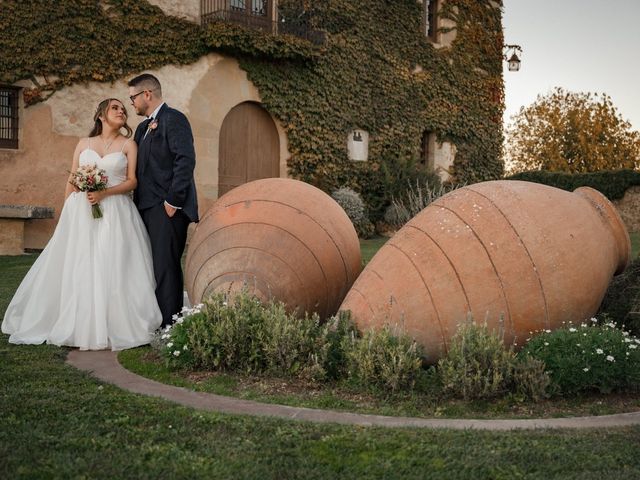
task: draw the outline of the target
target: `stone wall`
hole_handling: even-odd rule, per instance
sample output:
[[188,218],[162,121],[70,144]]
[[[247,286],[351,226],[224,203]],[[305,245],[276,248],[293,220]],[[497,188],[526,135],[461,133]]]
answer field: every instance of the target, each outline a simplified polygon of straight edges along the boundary
[[640,232],[640,186],[634,186],[627,189],[623,198],[619,200],[614,200],[613,202],[621,216],[629,232]]
[[200,7],[201,2],[197,0],[193,1],[175,0],[148,0],[148,2],[161,8],[165,14],[174,16],[192,21],[195,23],[200,23],[200,16],[201,12]]
[[[56,218],[48,220],[30,220],[25,223],[25,248],[39,249],[45,246],[53,232],[63,206],[65,185],[71,165],[73,152],[79,139],[87,136],[93,124],[92,117],[99,101],[111,97],[122,99],[129,112],[129,125],[134,129],[143,118],[136,116],[128,100],[127,78],[113,84],[93,82],[86,85],[74,85],[60,90],[45,102],[26,108],[20,107],[19,150],[0,149],[0,205],[35,205],[54,208]],[[192,125],[197,160],[195,174],[200,209],[202,214],[218,198],[218,182],[219,132],[223,121],[231,109],[240,103],[248,101],[261,102],[260,94],[235,59],[217,54],[210,54],[189,66],[166,66],[150,72],[157,76],[162,83],[164,100],[171,106],[183,111]],[[280,176],[287,176],[288,143],[283,127],[274,119],[280,142]]]

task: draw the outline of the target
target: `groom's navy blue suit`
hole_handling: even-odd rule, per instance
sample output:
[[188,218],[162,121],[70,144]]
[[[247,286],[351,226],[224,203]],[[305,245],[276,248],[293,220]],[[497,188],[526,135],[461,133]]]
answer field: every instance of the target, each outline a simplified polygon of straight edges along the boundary
[[[173,314],[178,313],[183,305],[183,279],[181,265],[181,258],[184,250],[189,222],[198,222],[198,209],[194,178],[195,156],[192,131],[187,118],[180,112],[164,104],[159,110],[154,121],[156,127],[149,130],[149,121],[142,122],[137,128],[134,138],[138,145],[137,168],[136,172],[138,185],[134,193],[134,199],[150,236],[156,285],[156,296],[163,318],[162,326],[171,324]],[[169,217],[165,210],[165,201],[171,206],[179,208],[173,217]]]

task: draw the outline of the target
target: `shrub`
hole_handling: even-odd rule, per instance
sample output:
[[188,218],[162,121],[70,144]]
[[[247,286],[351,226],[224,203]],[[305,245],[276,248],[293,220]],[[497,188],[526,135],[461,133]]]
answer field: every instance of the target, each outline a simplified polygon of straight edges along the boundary
[[538,401],[543,398],[547,397],[551,381],[549,374],[546,371],[546,366],[543,361],[526,354],[518,354],[514,363],[512,384],[514,393],[524,399],[530,399],[534,401]]
[[248,373],[268,372],[283,375],[297,374],[314,363],[312,356],[321,331],[317,315],[300,317],[286,313],[283,303],[271,302],[264,306],[244,289],[230,301],[222,294],[215,294],[206,303],[191,310],[185,309],[174,325],[161,331],[159,349],[170,366],[181,368],[199,368],[203,369],[241,371]]
[[569,191],[572,191],[581,186],[589,186],[601,192],[610,200],[622,199],[626,190],[632,186],[640,185],[640,172],[632,170],[625,169],[623,170],[606,170],[595,172],[574,174],[562,172],[552,172],[543,170],[522,172],[506,177],[509,180],[520,180],[544,184]]
[[598,317],[602,318],[606,317],[619,325],[625,325],[631,334],[636,336],[640,336],[640,258],[636,258],[630,264],[624,272],[614,278],[607,291],[599,310]]
[[370,238],[374,232],[374,227],[367,215],[365,205],[358,193],[347,187],[343,187],[333,192],[331,196],[343,209],[352,222],[355,228],[357,233],[360,238]]
[[515,359],[515,355],[512,349],[505,348],[501,334],[489,330],[486,324],[477,325],[469,318],[468,322],[459,326],[458,330],[452,339],[448,352],[438,363],[438,370],[442,383],[444,392],[454,397],[462,398],[466,400],[496,397],[508,391],[511,385]]
[[340,380],[350,377],[354,384],[396,392],[402,389],[412,389],[423,373],[421,348],[406,336],[394,336],[388,327],[380,331],[369,331],[361,338],[347,312],[341,312],[321,325],[317,315],[300,317],[287,313],[282,302],[270,302],[264,306],[244,289],[229,302],[224,294],[215,294],[204,304],[191,309],[184,309],[181,315],[176,316],[176,323],[160,331],[151,343],[160,352],[170,367],[178,368],[238,371],[249,373],[269,373],[282,376],[295,376],[318,380]]
[[442,185],[439,181],[433,182],[428,181],[422,184],[416,182],[415,189],[412,184],[408,184],[408,188],[398,197],[394,197],[391,204],[385,212],[384,221],[388,224],[398,228],[402,226],[419,213],[431,203],[445,194],[464,185]]
[[361,197],[365,203],[371,220],[377,223],[383,219],[386,208],[391,204],[393,198],[401,197],[408,185],[428,183],[434,185],[440,181],[440,177],[415,158],[400,158],[388,156],[382,159],[376,168],[358,169],[360,173],[356,183],[352,185],[346,178],[343,184],[354,187],[361,193]]
[[552,331],[548,330],[537,333],[528,341],[522,352],[543,361],[551,380],[551,388],[553,393],[564,395],[574,395],[582,392],[597,391],[604,393],[615,391],[637,390],[640,385],[640,341],[622,329],[618,329],[614,323],[598,324],[595,318],[589,322]]
[[379,330],[368,329],[360,339],[352,334],[349,344],[346,348],[349,374],[353,382],[361,386],[386,391],[397,392],[401,390],[411,390],[425,372],[422,367],[423,361],[422,349],[415,341],[405,335],[394,335],[390,327],[386,326]]

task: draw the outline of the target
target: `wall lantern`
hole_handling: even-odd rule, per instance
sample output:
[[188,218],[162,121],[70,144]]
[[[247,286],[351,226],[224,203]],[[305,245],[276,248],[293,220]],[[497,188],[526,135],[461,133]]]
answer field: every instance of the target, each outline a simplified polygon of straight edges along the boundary
[[[521,61],[516,52],[522,53],[522,48],[518,45],[504,45],[503,48],[505,52],[503,55],[504,60],[508,62],[508,70],[514,72],[519,71],[521,63]],[[511,53],[511,56],[508,54]]]

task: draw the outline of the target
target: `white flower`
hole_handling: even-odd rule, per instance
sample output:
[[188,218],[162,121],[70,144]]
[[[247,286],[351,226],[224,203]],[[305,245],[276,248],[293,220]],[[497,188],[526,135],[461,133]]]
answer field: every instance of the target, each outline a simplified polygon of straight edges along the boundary
[[583,368],[583,370],[584,372],[588,372],[590,370],[588,369],[590,368],[587,367]]
[[176,320],[177,325],[178,324],[182,324],[184,322],[184,318],[178,318],[180,319]]
[[590,319],[591,322],[596,323],[598,322],[597,318],[593,317]]
[[166,334],[162,334],[164,335],[161,335],[161,339],[163,339],[163,340],[171,337],[169,336],[171,335]]
[[624,337],[624,342],[626,343],[630,343],[633,341],[630,338],[626,337],[625,339]]
[[614,362],[615,361],[613,356],[609,355],[606,358],[606,360],[610,362]]
[[181,352],[179,350],[175,350],[173,353],[174,356],[177,357],[179,356]]
[[629,347],[629,349],[637,349],[637,345],[633,344],[630,344]]
[[174,320],[174,321],[178,319],[178,314],[173,314],[172,316],[172,320]]
[[551,333],[551,330],[545,330],[546,333]]
[[174,345],[173,342],[170,342],[166,344],[167,348],[170,348]]
[[184,345],[183,348],[184,351],[187,351],[188,349],[187,345]]
[[575,328],[571,327],[570,329],[569,327],[569,332],[575,332],[578,330]]
[[544,342],[544,345],[547,346],[550,344],[548,342]]
[[579,343],[575,345],[578,347],[581,347],[581,344]]
[[629,332],[625,331],[621,332],[623,333],[623,336],[627,337],[629,336]]
[[597,350],[596,348],[596,353],[598,354],[602,354],[604,353],[602,349],[598,348]]
[[588,325],[585,323],[581,323],[580,325],[582,328],[586,328]]

